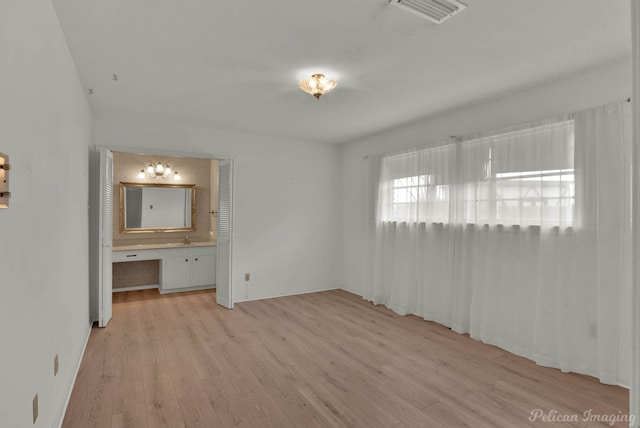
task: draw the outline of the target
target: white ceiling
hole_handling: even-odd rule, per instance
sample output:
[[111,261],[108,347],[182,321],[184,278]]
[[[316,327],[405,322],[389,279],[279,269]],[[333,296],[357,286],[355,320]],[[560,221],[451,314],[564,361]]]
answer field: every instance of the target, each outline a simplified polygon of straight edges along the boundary
[[[207,0],[53,0],[84,87],[94,91],[88,97],[94,114],[116,111],[139,111],[192,121],[206,126],[334,143],[340,143],[433,114],[630,55],[630,8],[628,0],[462,0],[470,7],[439,26],[380,0],[288,0],[243,2]],[[298,80],[318,71],[338,80],[337,90],[317,100],[298,89]]]

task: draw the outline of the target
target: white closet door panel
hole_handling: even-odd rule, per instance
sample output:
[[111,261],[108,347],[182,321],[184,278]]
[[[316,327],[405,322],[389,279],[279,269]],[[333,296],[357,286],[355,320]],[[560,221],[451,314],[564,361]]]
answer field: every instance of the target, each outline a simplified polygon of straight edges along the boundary
[[99,327],[106,327],[112,316],[112,252],[113,230],[113,154],[110,150],[102,148],[100,152],[101,195],[100,196],[100,239],[100,261],[101,265],[100,269],[99,292],[99,306],[100,310],[99,323]]
[[232,205],[233,183],[233,164],[232,160],[222,160],[219,164],[219,184],[218,207],[218,223],[216,285],[216,295],[217,303],[227,308],[233,308],[232,291],[232,266],[231,259],[233,228],[233,212]]

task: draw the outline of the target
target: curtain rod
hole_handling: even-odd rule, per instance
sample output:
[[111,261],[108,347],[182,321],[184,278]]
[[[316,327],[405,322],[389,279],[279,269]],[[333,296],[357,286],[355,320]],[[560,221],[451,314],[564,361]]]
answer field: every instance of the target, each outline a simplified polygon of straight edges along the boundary
[[[455,140],[456,139],[460,137],[453,135],[452,135],[448,137]],[[368,158],[372,155],[365,155],[364,157],[363,155],[363,160],[368,160]],[[628,97],[624,102],[630,103],[631,101],[631,97]]]

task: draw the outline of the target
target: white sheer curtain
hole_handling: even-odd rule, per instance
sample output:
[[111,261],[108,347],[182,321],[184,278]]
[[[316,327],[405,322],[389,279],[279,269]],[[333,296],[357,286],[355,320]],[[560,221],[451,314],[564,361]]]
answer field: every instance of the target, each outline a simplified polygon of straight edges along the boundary
[[402,314],[413,313],[547,366],[596,376],[604,383],[628,384],[630,377],[630,218],[630,145],[626,102],[522,126],[515,130],[448,141],[434,147],[370,158],[370,210],[368,229],[368,266],[365,274],[364,297]]

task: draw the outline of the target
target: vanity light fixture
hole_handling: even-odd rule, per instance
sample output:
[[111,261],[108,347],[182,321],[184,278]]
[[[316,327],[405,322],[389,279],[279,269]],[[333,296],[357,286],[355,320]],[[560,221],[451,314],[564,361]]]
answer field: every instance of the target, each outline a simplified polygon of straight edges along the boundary
[[0,154],[0,209],[5,209],[9,207],[9,200],[11,193],[9,190],[9,171],[11,167],[9,163],[9,157],[1,152]]
[[147,177],[154,178],[161,178],[165,179],[170,177],[173,173],[174,180],[180,180],[180,177],[177,171],[174,173],[171,168],[169,164],[164,164],[160,162],[155,164],[151,163],[145,169],[141,169],[137,176],[138,178],[142,179]]
[[318,100],[321,96],[333,90],[337,86],[337,82],[335,80],[326,78],[323,74],[313,74],[310,78],[299,81],[299,85],[300,89],[312,95]]

